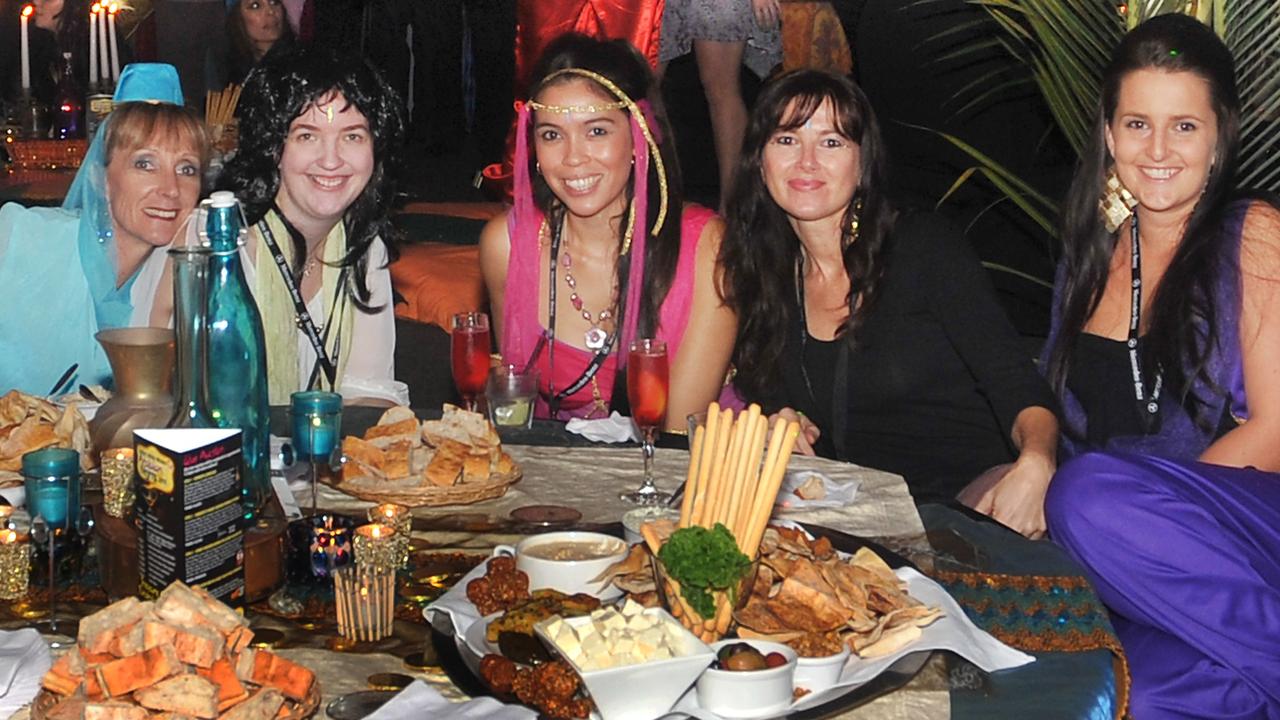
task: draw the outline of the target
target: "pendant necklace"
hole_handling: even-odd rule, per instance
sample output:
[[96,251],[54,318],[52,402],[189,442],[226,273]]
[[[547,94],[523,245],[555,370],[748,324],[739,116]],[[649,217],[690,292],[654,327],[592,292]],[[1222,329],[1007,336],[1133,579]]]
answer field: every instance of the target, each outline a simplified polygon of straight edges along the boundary
[[609,340],[609,333],[601,326],[606,322],[612,320],[614,316],[613,308],[617,302],[617,287],[615,282],[613,287],[611,305],[594,315],[586,308],[582,299],[576,291],[577,282],[572,273],[572,259],[566,247],[561,255],[561,264],[564,270],[565,282],[570,291],[570,302],[574,308],[590,326],[584,333],[584,344],[589,350],[598,351],[602,349]]

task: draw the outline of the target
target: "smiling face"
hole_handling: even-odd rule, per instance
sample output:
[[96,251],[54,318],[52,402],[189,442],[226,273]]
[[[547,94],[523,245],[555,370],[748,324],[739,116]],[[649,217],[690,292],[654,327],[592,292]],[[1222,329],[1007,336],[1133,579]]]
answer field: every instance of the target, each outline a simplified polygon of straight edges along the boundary
[[279,0],[243,0],[238,7],[246,36],[257,53],[264,54],[283,34],[284,10]]
[[34,8],[33,19],[36,26],[40,28],[52,31],[56,31],[58,27],[58,17],[64,6],[64,0],[33,0],[32,4]]
[[574,110],[570,113],[540,110],[534,112],[534,147],[542,175],[551,190],[572,214],[582,217],[592,217],[603,211],[619,215],[626,203],[626,189],[632,173],[633,147],[629,119],[623,110],[588,111],[587,106],[608,104],[615,101],[590,81],[583,79],[556,84],[542,90],[536,100],[545,105]]
[[200,152],[181,143],[165,140],[157,133],[137,148],[115,150],[106,168],[106,189],[117,243],[148,248],[161,247],[171,242],[183,219],[198,201],[201,187]]
[[[852,200],[860,179],[860,146],[838,130],[830,101],[823,102],[802,126],[789,130],[778,130],[769,138],[762,152],[762,172],[765,184],[772,198],[788,216],[793,225],[815,223],[833,223],[838,227],[848,206]],[[792,110],[790,106],[781,117],[790,119]]]
[[369,124],[365,116],[337,92],[306,108],[290,125],[280,162],[280,187],[275,200],[284,214],[308,239],[317,239],[327,234],[366,187],[374,171],[373,141]]
[[1114,116],[1105,129],[1106,141],[1120,179],[1138,200],[1144,212],[1177,218],[1189,216],[1205,186],[1216,155],[1218,124],[1212,103],[1209,81],[1194,73],[1144,69],[1131,72],[1121,81]]

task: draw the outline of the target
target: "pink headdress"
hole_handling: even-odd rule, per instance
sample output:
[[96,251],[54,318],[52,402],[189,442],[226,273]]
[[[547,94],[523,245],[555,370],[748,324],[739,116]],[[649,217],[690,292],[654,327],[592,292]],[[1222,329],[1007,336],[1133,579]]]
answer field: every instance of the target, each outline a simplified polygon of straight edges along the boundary
[[[634,101],[614,83],[600,74],[585,69],[567,68],[548,75],[543,83],[567,74],[577,75],[594,81],[617,98],[616,102],[595,106],[566,108],[546,105],[532,101],[517,104],[517,122],[514,164],[514,203],[509,230],[513,244],[529,247],[537,243],[541,227],[540,215],[534,203],[529,166],[528,132],[531,111],[572,112],[624,109],[628,110],[633,146],[634,171],[633,192],[621,253],[631,255],[626,294],[622,313],[623,324],[619,347],[626,348],[635,337],[645,268],[645,252],[647,236],[658,236],[665,222],[668,209],[668,191],[665,167],[659,150],[652,108],[647,100]],[[524,358],[529,349],[524,348],[514,316],[516,311],[509,302],[505,308],[503,351],[516,358]],[[650,159],[656,164],[659,186],[659,209],[653,230],[647,232],[648,172]]]

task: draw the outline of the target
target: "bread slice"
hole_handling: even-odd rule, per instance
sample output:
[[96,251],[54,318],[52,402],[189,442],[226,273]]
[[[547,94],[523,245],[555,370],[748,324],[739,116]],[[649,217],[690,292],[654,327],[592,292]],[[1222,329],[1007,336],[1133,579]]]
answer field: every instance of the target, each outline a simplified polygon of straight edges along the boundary
[[409,442],[401,440],[393,443],[383,450],[384,459],[383,470],[388,478],[400,478],[409,476],[411,468],[411,453],[413,449]]
[[245,699],[249,696],[249,692],[237,676],[234,668],[228,659],[225,657],[218,660],[209,669],[197,668],[196,673],[201,677],[215,684],[218,688],[217,697],[218,712],[222,712]]
[[190,626],[178,631],[175,635],[173,645],[175,653],[182,662],[202,668],[208,668],[213,666],[214,662],[222,658],[225,646],[225,639],[218,631],[212,628],[196,626]]
[[420,427],[416,418],[409,418],[392,424],[384,425],[376,425],[368,429],[364,435],[365,440],[378,447],[384,449],[395,443],[408,442],[411,446],[421,444],[421,436]]
[[372,475],[380,477],[386,477],[383,468],[385,460],[382,449],[360,438],[352,436],[345,436],[342,443],[342,453],[348,460],[343,469],[344,478],[349,473],[353,475]]
[[416,416],[409,407],[396,405],[388,409],[382,414],[377,422],[377,425],[392,425],[408,419],[416,421]]
[[449,487],[455,485],[462,472],[465,461],[470,452],[470,445],[446,438],[440,438],[435,454],[428,465],[426,472],[427,480],[434,485],[441,487]]
[[260,689],[248,699],[233,707],[222,716],[221,720],[271,720],[276,716],[283,704],[285,699],[282,693],[274,688],[265,687]]
[[116,639],[116,633],[125,631],[143,618],[152,607],[151,602],[142,602],[137,597],[129,596],[81,620],[77,636],[78,645],[83,652],[94,654],[103,654],[112,652]]
[[167,679],[150,687],[145,687],[134,692],[134,698],[140,705],[153,710],[175,712],[208,720],[214,720],[218,715],[218,688],[213,682],[194,674],[182,674]]
[[483,482],[488,480],[490,476],[491,461],[488,453],[480,454],[473,452],[466,456],[464,461],[462,478],[461,482],[466,483]]
[[118,697],[144,687],[154,685],[162,680],[183,670],[183,666],[168,645],[162,645],[139,654],[115,660],[100,666],[96,670],[96,678],[99,686],[109,697]]
[[121,702],[107,702],[97,703],[91,702],[85,704],[83,710],[83,720],[148,720],[149,714],[145,708],[131,703]]
[[252,683],[277,689],[287,697],[299,702],[305,699],[315,681],[315,675],[311,670],[268,651],[262,650],[256,653],[254,659]]

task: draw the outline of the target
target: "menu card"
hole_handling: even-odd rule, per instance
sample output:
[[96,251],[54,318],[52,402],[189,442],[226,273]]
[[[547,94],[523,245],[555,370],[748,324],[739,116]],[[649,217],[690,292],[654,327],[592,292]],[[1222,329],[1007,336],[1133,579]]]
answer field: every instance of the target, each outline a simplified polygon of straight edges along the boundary
[[242,441],[240,429],[151,429],[134,431],[135,458],[137,463],[135,512],[139,523],[139,596],[151,600],[174,580],[201,587],[230,607],[242,606],[245,592],[244,569],[244,511],[242,505]]

